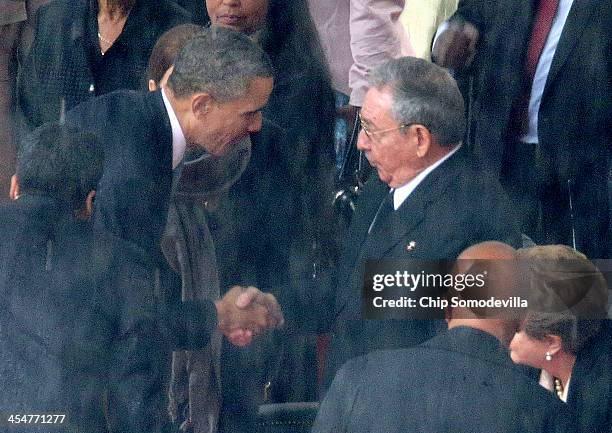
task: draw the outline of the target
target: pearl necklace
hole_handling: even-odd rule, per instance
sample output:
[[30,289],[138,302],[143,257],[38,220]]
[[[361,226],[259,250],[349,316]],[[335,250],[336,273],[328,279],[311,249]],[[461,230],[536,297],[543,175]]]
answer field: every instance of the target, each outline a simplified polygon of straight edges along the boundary
[[556,378],[554,378],[554,385],[555,391],[559,399],[563,399],[564,388],[562,383],[560,379]]

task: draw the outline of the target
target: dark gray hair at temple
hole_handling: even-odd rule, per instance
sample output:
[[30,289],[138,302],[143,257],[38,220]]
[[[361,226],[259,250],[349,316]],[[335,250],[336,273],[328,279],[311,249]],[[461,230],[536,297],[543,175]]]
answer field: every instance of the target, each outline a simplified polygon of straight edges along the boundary
[[434,136],[440,145],[449,146],[458,143],[463,140],[466,126],[464,100],[455,81],[447,71],[440,67],[424,60],[412,57],[406,57],[390,61],[373,71],[369,78],[370,84],[377,88],[390,87],[393,95],[392,114],[400,124],[423,124]]
[[190,40],[181,51],[174,62],[174,69],[168,81],[168,85],[177,97],[182,97],[201,92],[207,93],[221,101],[227,101],[239,98],[245,95],[252,80],[259,77],[272,77],[272,67],[266,53],[247,36],[236,31],[216,26],[202,29],[202,33]]
[[66,125],[53,122],[41,126],[22,140],[19,152],[16,172],[19,180],[21,193],[32,193],[43,194],[54,198],[75,210],[81,209],[88,193],[95,189],[102,175],[103,167],[103,151],[94,135]]

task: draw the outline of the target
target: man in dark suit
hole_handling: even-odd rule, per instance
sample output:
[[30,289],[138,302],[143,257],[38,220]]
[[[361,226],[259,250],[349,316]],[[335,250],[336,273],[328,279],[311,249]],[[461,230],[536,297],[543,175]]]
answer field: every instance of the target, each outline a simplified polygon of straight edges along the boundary
[[[3,377],[11,381],[10,388],[16,392],[2,400],[2,410],[17,413],[58,413],[67,415],[66,422],[87,432],[102,431],[108,422],[113,432],[152,432],[165,411],[157,402],[164,357],[172,348],[198,348],[207,344],[210,334],[218,327],[226,334],[237,328],[265,328],[269,319],[265,299],[252,289],[243,294],[237,287],[217,302],[202,301],[168,304],[157,300],[153,264],[143,251],[126,241],[106,234],[94,232],[89,221],[97,184],[102,174],[103,157],[95,136],[72,128],[51,123],[41,127],[23,143],[18,164],[19,198],[14,202],[0,208],[0,226],[4,235],[0,241],[0,306]],[[107,420],[101,404],[103,390],[107,392]],[[245,306],[250,297],[253,305]]]
[[357,145],[379,174],[366,184],[358,200],[339,269],[339,277],[332,317],[334,334],[328,363],[328,380],[345,360],[377,349],[407,347],[418,344],[434,335],[437,322],[412,320],[400,321],[370,321],[360,319],[363,266],[366,260],[395,259],[454,259],[466,247],[487,240],[500,240],[515,246],[520,246],[520,235],[513,220],[505,197],[498,182],[484,173],[460,145],[465,127],[463,100],[455,82],[445,70],[421,59],[405,58],[391,61],[371,75],[372,86],[366,95],[361,113],[362,128]]
[[608,190],[607,185],[612,134],[609,126],[612,122],[612,56],[612,3],[598,0],[552,0],[495,2],[476,0],[463,0],[443,32],[441,27],[433,49],[433,60],[442,66],[453,68],[459,75],[472,76],[472,98],[471,143],[496,177],[500,177],[522,219],[523,231],[539,243],[562,243],[573,246],[592,258],[605,258],[608,254]]
[[[176,59],[173,72],[166,87],[156,92],[144,93],[117,91],[84,103],[68,113],[66,121],[93,133],[99,138],[105,153],[104,173],[96,196],[95,225],[136,244],[145,250],[162,270],[162,287],[166,289],[177,284],[172,278],[172,273],[163,271],[166,265],[160,249],[160,241],[166,222],[168,207],[174,178],[179,178],[181,162],[187,146],[198,146],[214,156],[222,155],[248,135],[259,130],[262,122],[261,109],[266,103],[272,88],[272,73],[266,54],[247,37],[235,31],[212,27],[190,40]],[[270,295],[256,295],[271,310],[268,324],[277,325],[281,320],[275,299]],[[180,290],[164,290],[163,295],[174,301],[179,300]],[[237,337],[248,341],[259,328]]]
[[[575,432],[574,418],[566,413],[564,404],[514,367],[505,347],[518,327],[519,320],[512,320],[513,311],[499,311],[484,317],[465,307],[447,308],[448,331],[415,348],[375,352],[348,362],[339,372],[322,404],[313,428],[313,433],[336,432],[372,432],[397,433],[401,432],[470,433],[485,432],[520,433]],[[469,248],[459,257],[466,260],[485,259],[492,265],[488,277],[495,280],[487,285],[488,293],[503,298],[518,294],[512,272],[519,268],[511,265],[516,262],[515,251],[507,245],[497,242],[486,242]],[[471,289],[466,289],[461,296],[468,293]]]

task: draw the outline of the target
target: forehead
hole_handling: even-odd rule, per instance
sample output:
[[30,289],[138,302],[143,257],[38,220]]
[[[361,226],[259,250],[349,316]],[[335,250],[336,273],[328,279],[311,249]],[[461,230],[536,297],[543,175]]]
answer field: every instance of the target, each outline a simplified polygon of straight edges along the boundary
[[390,88],[386,87],[379,88],[373,87],[368,90],[365,96],[361,112],[362,119],[372,125],[386,124],[390,122],[394,124],[395,120],[393,117],[391,111],[393,100],[393,96]]

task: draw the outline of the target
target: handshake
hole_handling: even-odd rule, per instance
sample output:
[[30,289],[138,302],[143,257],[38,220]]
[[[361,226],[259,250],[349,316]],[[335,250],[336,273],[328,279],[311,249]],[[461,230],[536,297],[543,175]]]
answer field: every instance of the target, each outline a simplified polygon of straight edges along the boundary
[[283,326],[284,320],[280,306],[273,295],[264,293],[254,287],[233,286],[223,297],[215,302],[219,329],[228,339],[234,345],[243,347],[249,345],[254,337],[266,331]]

